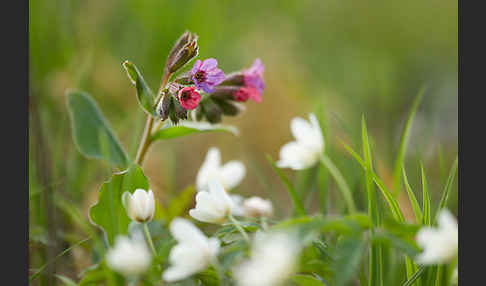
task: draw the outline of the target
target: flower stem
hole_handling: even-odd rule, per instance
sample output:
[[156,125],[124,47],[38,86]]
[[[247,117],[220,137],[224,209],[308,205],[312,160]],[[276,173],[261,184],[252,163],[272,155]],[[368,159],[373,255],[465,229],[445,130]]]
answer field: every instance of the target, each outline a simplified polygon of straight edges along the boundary
[[264,231],[267,231],[268,230],[268,226],[267,219],[265,216],[261,216],[261,224]]
[[233,224],[241,234],[242,234],[246,241],[249,241],[249,238],[247,234],[242,227],[239,221],[237,221],[232,215],[228,215],[229,218]]
[[157,255],[157,253],[153,244],[150,233],[148,229],[148,223],[143,223],[144,232],[149,245],[154,256],[155,258]]
[[[154,123],[154,118],[152,115],[148,115],[143,135],[138,149],[137,154],[135,161],[136,164],[140,165],[142,164],[147,151],[150,146],[151,142],[151,139],[150,139],[152,131],[153,121]],[[167,84],[168,81],[171,75],[171,73],[164,73],[162,80],[161,86],[158,93],[155,103],[156,106],[161,97],[160,94]]]

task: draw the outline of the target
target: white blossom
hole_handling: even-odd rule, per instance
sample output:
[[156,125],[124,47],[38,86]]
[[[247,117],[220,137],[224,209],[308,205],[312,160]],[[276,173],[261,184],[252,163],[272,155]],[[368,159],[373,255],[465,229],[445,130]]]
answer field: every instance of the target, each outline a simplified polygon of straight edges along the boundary
[[273,214],[273,206],[271,201],[270,200],[266,200],[259,197],[254,196],[244,200],[243,205],[244,214],[249,217],[271,217]]
[[220,152],[218,148],[213,147],[209,149],[205,159],[197,175],[196,182],[197,187],[198,191],[204,191],[208,189],[208,185],[210,180],[216,179],[221,182],[226,189],[229,190],[237,186],[242,180],[245,176],[246,172],[245,166],[239,161],[234,160],[230,161],[223,165],[221,163],[221,156]]
[[238,286],[269,286],[278,285],[286,280],[295,270],[299,252],[299,246],[297,241],[291,235],[284,233],[273,233],[269,234],[261,233],[255,237],[255,242],[252,248],[250,259],[243,262],[233,269],[234,276]]
[[114,247],[109,249],[106,255],[106,261],[109,267],[118,272],[126,276],[136,276],[146,271],[150,265],[152,257],[141,233],[137,231],[131,239],[126,236],[120,236],[116,237]]
[[243,208],[244,197],[243,197],[240,195],[235,194],[231,194],[230,197],[232,201],[233,206],[231,210],[231,214],[235,216],[245,216],[245,212]]
[[188,220],[180,218],[174,218],[171,223],[170,227],[170,231],[173,237],[177,240],[178,244],[173,247],[169,255],[169,260],[172,265],[163,272],[163,279],[168,282],[172,282],[186,278],[207,268],[215,258],[219,251],[220,247],[220,241],[216,238],[208,238],[195,226]]
[[196,194],[196,204],[195,208],[189,211],[190,216],[200,221],[219,224],[225,222],[228,215],[230,215],[233,208],[233,201],[226,192],[222,184],[217,180],[214,179],[209,182],[209,191],[201,191]]
[[312,112],[309,116],[309,122],[299,117],[293,118],[290,124],[290,128],[293,135],[296,140],[285,144],[280,150],[280,159],[276,164],[281,168],[290,168],[294,170],[301,170],[312,166],[319,161],[320,156],[324,150],[324,142],[322,132],[317,119]]
[[149,221],[153,219],[155,208],[155,204],[154,195],[152,190],[146,191],[142,189],[136,189],[134,193],[125,192],[122,196],[122,201],[125,208],[129,217],[133,220],[140,223]]
[[456,256],[458,251],[458,227],[457,222],[453,215],[447,210],[442,210],[438,216],[438,228],[426,227],[421,228],[417,234],[416,239],[418,245],[423,248],[423,252],[416,257],[416,262],[420,264],[426,265],[446,263],[448,262]]

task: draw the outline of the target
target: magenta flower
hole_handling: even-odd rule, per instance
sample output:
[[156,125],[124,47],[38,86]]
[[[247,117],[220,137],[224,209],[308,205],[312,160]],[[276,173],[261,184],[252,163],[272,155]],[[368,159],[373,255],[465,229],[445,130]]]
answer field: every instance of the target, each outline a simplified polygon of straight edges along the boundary
[[189,87],[185,87],[180,90],[179,89],[178,98],[181,105],[184,109],[189,110],[195,109],[198,105],[201,99],[201,95],[195,90],[196,88],[192,86]]
[[264,67],[260,59],[258,58],[257,58],[249,69],[243,71],[243,81],[245,86],[257,89],[261,97],[261,93],[262,93],[265,86],[264,85],[263,77]]
[[233,95],[233,96],[236,101],[244,102],[248,100],[249,99],[251,99],[259,103],[262,101],[261,94],[261,93],[258,89],[251,87],[242,87],[235,91]]
[[208,93],[213,91],[214,87],[218,85],[224,80],[225,76],[222,70],[217,68],[218,63],[216,59],[212,58],[203,61],[199,60],[196,61],[191,71],[191,76],[194,83],[198,89],[201,89]]

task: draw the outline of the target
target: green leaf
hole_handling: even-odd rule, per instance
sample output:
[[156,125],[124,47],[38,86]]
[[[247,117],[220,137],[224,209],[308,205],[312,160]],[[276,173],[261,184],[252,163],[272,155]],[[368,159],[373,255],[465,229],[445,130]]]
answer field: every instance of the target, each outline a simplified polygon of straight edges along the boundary
[[429,194],[427,188],[427,182],[424,170],[423,164],[421,162],[421,175],[422,179],[423,199],[423,219],[422,221],[424,225],[431,225],[431,211],[430,207],[431,203]]
[[130,61],[126,60],[123,65],[131,82],[135,85],[138,102],[142,109],[148,114],[153,116],[157,116],[155,109],[154,103],[155,97],[136,66],[132,63]]
[[269,161],[275,171],[279,176],[286,187],[295,207],[298,215],[305,215],[306,213],[301,200],[292,185],[288,179],[268,154],[266,156],[268,161]]
[[457,156],[455,160],[453,163],[449,172],[449,175],[445,186],[443,192],[439,205],[434,217],[434,221],[440,211],[441,210],[447,206],[447,202],[448,200],[449,194],[452,188],[456,173],[458,164],[458,160]]
[[419,91],[414,101],[406,122],[403,131],[400,142],[400,146],[395,164],[393,176],[394,183],[393,188],[396,195],[400,189],[400,171],[401,167],[404,163],[404,159],[408,144],[409,139],[411,132],[411,128],[415,114],[419,105],[421,102],[426,87],[422,87]]
[[[397,200],[396,200],[392,194],[379,177],[372,170],[371,174],[375,183],[379,188],[385,198],[390,209],[395,219],[400,222],[404,221],[403,213],[402,213]],[[350,147],[344,144],[345,149],[351,154],[362,167],[365,171],[366,169],[365,161]]]
[[115,237],[118,235],[123,235],[127,234],[130,218],[127,216],[126,211],[122,203],[122,194],[127,191],[133,193],[137,188],[148,190],[149,188],[149,184],[147,179],[138,165],[133,164],[126,170],[122,172],[113,174],[111,179],[103,184],[99,192],[98,201],[95,205],[90,208],[90,217],[92,221],[104,231],[110,245],[113,245]]
[[404,166],[402,166],[402,170],[403,178],[406,190],[413,209],[417,223],[420,223],[422,220],[422,212],[418,202],[414,193],[409,184]]
[[[361,123],[362,139],[362,150],[365,161],[365,177],[367,194],[368,208],[368,213],[372,223],[371,234],[374,234],[374,228],[379,226],[380,222],[379,212],[373,180],[372,171],[373,173],[371,150],[365,119],[363,114]],[[383,259],[381,246],[371,242],[369,253],[369,259],[370,263],[369,270],[369,285],[382,285],[383,281]]]
[[69,286],[77,286],[77,283],[75,282],[70,278],[62,275],[56,274],[54,275],[64,284],[62,285]]
[[[112,271],[106,264],[105,260],[102,260],[100,263],[93,265],[83,271],[82,278],[78,285],[81,286],[92,286],[99,285],[118,286],[125,285],[123,276]],[[106,281],[108,283],[102,283]]]
[[187,187],[174,198],[170,202],[168,206],[164,217],[168,224],[174,218],[178,216],[182,216],[188,207],[189,207],[193,200],[196,189],[191,185]]
[[418,278],[420,278],[424,272],[425,268],[426,268],[425,266],[421,266],[412,276],[412,277],[402,284],[402,286],[410,286],[414,284]]
[[342,174],[340,171],[330,158],[325,154],[321,154],[320,161],[323,166],[327,169],[336,182],[339,189],[346,203],[349,212],[352,213],[356,212],[356,206],[355,206],[351,191]]
[[209,132],[227,132],[231,133],[236,136],[238,135],[238,129],[234,126],[218,124],[211,124],[207,122],[182,121],[179,125],[172,126],[168,126],[154,133],[151,137],[151,141],[160,140],[164,140],[176,138],[192,134],[204,133]]
[[310,275],[296,274],[291,277],[291,281],[297,285],[300,286],[320,286],[327,285],[320,280]]
[[[128,159],[126,154],[114,133],[96,103],[89,94],[79,91],[67,91],[67,100],[71,121],[73,136],[75,144],[80,153],[91,158],[103,159],[112,164],[121,167],[126,167]],[[101,142],[106,142],[108,147],[104,152]],[[106,153],[110,153],[107,159]]]
[[360,237],[346,237],[341,240],[338,243],[335,256],[336,257],[336,261],[335,265],[336,269],[336,286],[345,285],[350,285],[346,283],[348,283],[358,271],[358,267],[363,253],[364,240]]
[[372,241],[389,246],[391,246],[403,252],[409,256],[413,257],[419,253],[420,249],[412,239],[402,238],[404,237],[399,237],[389,232],[385,231],[381,231],[375,233],[372,237]]

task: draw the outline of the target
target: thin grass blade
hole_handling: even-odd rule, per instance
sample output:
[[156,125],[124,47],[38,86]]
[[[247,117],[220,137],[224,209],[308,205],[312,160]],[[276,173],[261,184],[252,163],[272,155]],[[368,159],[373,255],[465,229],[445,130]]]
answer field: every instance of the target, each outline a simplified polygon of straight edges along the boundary
[[421,162],[421,173],[422,181],[423,201],[423,208],[422,206],[423,212],[423,219],[422,221],[424,225],[431,225],[431,217],[430,204],[431,206],[430,197],[427,188],[427,182],[423,165]]
[[420,223],[422,220],[422,212],[418,202],[414,193],[409,184],[405,169],[403,165],[402,166],[402,173],[403,179],[407,193],[413,209],[415,216],[417,222]]

